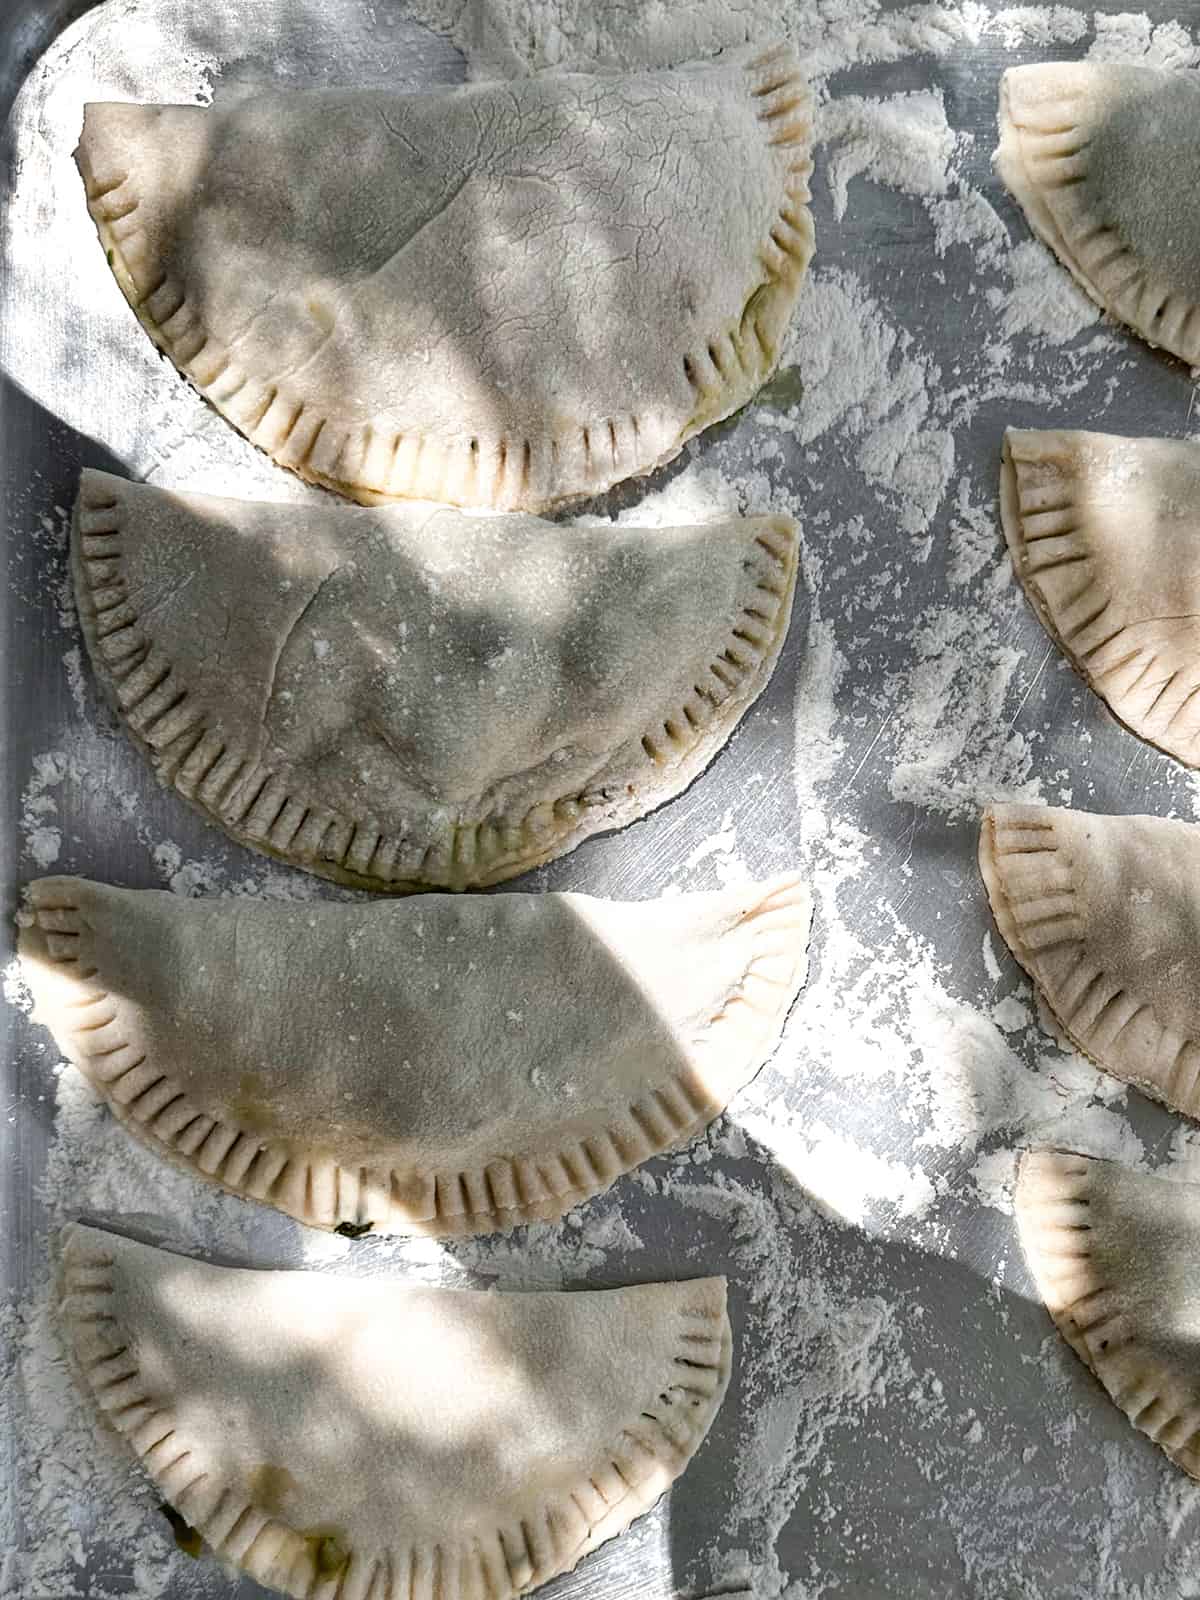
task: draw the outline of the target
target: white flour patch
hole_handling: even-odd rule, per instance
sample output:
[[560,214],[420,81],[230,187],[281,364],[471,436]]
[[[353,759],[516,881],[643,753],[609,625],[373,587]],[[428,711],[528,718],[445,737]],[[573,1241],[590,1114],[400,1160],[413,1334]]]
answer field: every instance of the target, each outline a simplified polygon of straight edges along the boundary
[[783,359],[785,366],[795,366],[803,376],[805,390],[787,430],[802,444],[809,444],[838,427],[864,480],[878,491],[882,504],[890,509],[904,532],[923,533],[941,500],[954,463],[953,440],[949,430],[932,424],[932,397],[941,373],[930,359],[919,352],[910,334],[895,325],[849,273],[815,269],[794,316]]
[[819,79],[850,66],[922,56],[937,59],[960,47],[995,39],[1006,49],[1079,41],[1089,32],[1088,18],[1072,8],[1060,5],[1007,7],[991,12],[974,0],[941,5],[920,3],[886,10],[874,0],[839,0],[835,6],[766,0],[694,0],[685,10],[659,3],[630,4],[622,0],[419,0],[418,13],[430,26],[450,36],[465,53],[474,77],[507,77],[530,71],[583,71],[599,66],[671,65],[707,55],[751,39],[790,38],[807,61],[812,76]]
[[40,869],[47,870],[57,861],[62,845],[62,831],[58,823],[59,807],[53,791],[62,784],[68,773],[71,758],[62,751],[50,751],[34,758],[32,776],[21,798],[21,825],[25,855]]
[[931,198],[925,206],[933,226],[933,247],[940,258],[956,247],[969,247],[976,262],[981,266],[994,267],[1002,262],[1008,247],[1008,233],[1001,218],[987,199],[980,191],[965,186],[959,193],[943,198]]
[[994,624],[973,609],[957,611],[942,608],[924,618],[913,636],[915,662],[907,677],[890,789],[895,798],[920,807],[932,807],[953,818],[974,815],[989,800],[1035,801],[1042,798],[1042,785],[1034,773],[1034,750],[1028,736],[1014,727],[1020,694],[1025,689],[1025,660],[1019,651],[1002,643]]
[[[1124,1089],[1040,1031],[1026,984],[990,927],[977,876],[947,868],[968,859],[983,802],[1088,794],[1089,740],[1078,738],[1068,771],[1046,759],[1054,731],[1034,708],[1058,661],[1012,582],[995,509],[1000,427],[1094,423],[1123,384],[1119,340],[986,176],[988,130],[959,128],[964,80],[937,64],[982,44],[991,76],[998,51],[1073,46],[1096,57],[1195,68],[1200,58],[1183,24],[1049,7],[702,0],[686,7],[645,0],[421,0],[422,12],[461,42],[478,74],[676,61],[783,32],[805,55],[819,101],[818,251],[770,398],[698,443],[618,520],[650,527],[783,509],[802,521],[806,613],[785,664],[777,744],[708,810],[638,892],[692,877],[728,882],[800,864],[817,897],[811,979],[778,1053],[705,1138],[551,1226],[469,1243],[350,1241],[308,1231],[168,1167],[125,1135],[39,1032],[20,1036],[57,1114],[48,1166],[31,1198],[52,1227],[81,1209],[134,1217],[184,1247],[347,1271],[393,1271],[422,1282],[548,1288],[727,1271],[738,1329],[737,1385],[678,1499],[608,1553],[620,1581],[577,1575],[563,1595],[663,1599],[681,1586],[670,1514],[702,1480],[703,1539],[685,1593],[736,1584],[759,1600],[905,1592],[912,1524],[891,1535],[907,1499],[956,1550],[930,1589],[975,1600],[1061,1600],[1048,1554],[1070,1545],[1081,1591],[1108,1600],[1177,1600],[1198,1561],[1197,1494],[1164,1472],[1161,1491],[1089,1441],[1104,1399],[1069,1399],[1074,1360],[1039,1317],[1028,1324],[1047,1340],[1037,1379],[1012,1401],[1006,1350],[963,1401],[979,1338],[1019,1323],[1029,1291],[1010,1223],[1017,1151],[1045,1142],[1148,1165]],[[6,320],[0,356],[21,385],[64,423],[94,435],[128,470],[175,488],[325,501],[248,447],[155,356],[105,269],[70,157],[86,97],[202,101],[245,90],[252,76],[311,82],[294,40],[299,5],[115,2],[91,12],[36,69],[15,112],[19,177],[0,240],[4,271],[40,316]],[[221,1569],[177,1554],[146,1481],[79,1403],[56,1337],[48,1270],[4,1316],[0,1404],[17,1459],[18,1489],[0,1527],[0,1600],[123,1600],[129,1594],[211,1600],[229,1590]],[[60,505],[32,531],[42,563],[59,562],[46,610],[80,728],[49,732],[25,782],[20,823],[28,872],[62,866],[104,826],[118,858],[178,894],[340,898],[313,878],[167,836],[113,758],[114,730],[89,728],[86,672],[61,564],[68,512]],[[303,12],[331,81],[405,82],[386,7],[340,3]],[[1200,1179],[1200,1138],[1181,1126],[1166,1149],[1169,1172]],[[1146,1582],[1117,1576],[1134,1513],[1147,1531]],[[839,71],[907,61],[871,90],[861,70],[839,96]],[[953,1214],[966,1213],[975,1260],[964,1263]],[[11,965],[4,995],[19,1010],[29,1001]],[[41,599],[28,565],[17,569],[22,600]],[[921,1481],[891,1492],[909,1457]],[[965,1321],[982,1273],[992,1290]],[[984,467],[973,429],[995,440]]]
[[810,622],[805,651],[796,682],[793,733],[796,751],[803,752],[803,769],[806,792],[810,797],[814,788],[833,776],[844,750],[844,741],[835,734],[837,693],[847,665],[836,644],[833,626],[819,617],[816,605]]
[[166,885],[173,893],[186,897],[219,891],[222,874],[211,864],[193,860],[185,861],[180,847],[172,841],[163,841],[153,848],[152,855],[155,867],[163,877]]
[[63,663],[67,679],[69,691],[77,713],[81,718],[85,712],[84,666],[81,647],[76,645],[64,652]]
[[817,120],[817,138],[825,153],[824,167],[833,197],[835,215],[839,220],[846,214],[851,180],[860,176],[913,195],[942,195],[950,183],[949,166],[957,140],[947,121],[942,96],[938,91],[919,91],[877,101],[851,95],[828,101],[820,109]]
[[955,513],[949,522],[948,533],[950,548],[946,577],[951,588],[958,589],[970,584],[996,560],[999,545],[997,509],[993,500],[983,504],[972,504],[970,479],[964,477],[959,482],[956,497]]
[[1089,32],[1089,22],[1086,15],[1070,6],[1058,5],[1041,6],[1030,5],[1000,8],[987,17],[982,28],[986,36],[997,39],[1006,50],[1014,50],[1027,46],[1044,46],[1079,42]]
[[[648,492],[617,519],[621,526],[680,526],[716,521],[743,513],[739,487],[711,468],[693,465],[659,489]],[[580,518],[582,525],[608,520],[600,517]]]
[[704,863],[709,863],[719,884],[725,888],[752,881],[753,875],[739,852],[737,828],[733,821],[733,811],[726,811],[719,829],[698,844],[683,863],[682,872],[685,876]]
[[934,1201],[935,1187],[927,1174],[918,1166],[892,1160],[860,1145],[820,1121],[797,1127],[794,1139],[779,1138],[779,1118],[769,1113],[761,1126],[752,1118],[745,1123],[803,1185],[821,1207],[847,1223],[863,1227],[883,1210],[892,1212],[896,1219],[921,1215]]
[[1005,264],[1010,283],[1008,289],[992,288],[987,291],[987,300],[1006,338],[1033,334],[1056,346],[1067,343],[1100,319],[1100,310],[1075,283],[1069,274],[1038,240],[1025,240],[1011,251]]
[[1028,1007],[1015,995],[1009,995],[992,1007],[991,1018],[1004,1034],[1021,1031],[1033,1023],[1034,1019]]
[[3,968],[2,981],[2,990],[4,999],[7,1004],[26,1014],[32,1010],[32,996],[24,979],[19,960],[15,957]]
[[1095,38],[1087,52],[1088,60],[1129,62],[1165,69],[1194,68],[1200,64],[1200,48],[1181,22],[1174,20],[1153,24],[1147,14],[1130,12],[1111,14],[1096,12],[1094,16]]

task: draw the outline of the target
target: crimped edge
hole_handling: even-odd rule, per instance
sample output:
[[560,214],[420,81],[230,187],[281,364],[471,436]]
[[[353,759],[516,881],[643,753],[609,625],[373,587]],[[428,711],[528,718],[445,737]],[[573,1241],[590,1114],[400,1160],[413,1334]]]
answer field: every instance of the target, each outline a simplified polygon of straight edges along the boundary
[[[1060,846],[1052,808],[1018,805],[993,805],[985,809],[980,830],[979,865],[996,925],[1011,953],[1030,977],[1063,1036],[1097,1067],[1183,1115],[1200,1117],[1200,1040],[1183,1036],[1164,1024],[1152,1005],[1127,993],[1121,980],[1091,958],[1085,919],[1079,908],[1076,884],[1077,863],[1070,849]],[[1005,857],[1014,860],[1045,854],[1054,857],[1054,876],[1032,903],[1040,914],[1035,919],[1019,919]],[[1148,1033],[1154,1038],[1157,1056],[1152,1067],[1119,1058],[1120,1041]],[[1009,849],[1000,848],[1000,832],[1009,836]]]
[[[1075,474],[1069,465],[1069,443],[1073,438],[1088,437],[1116,444],[1130,442],[1119,436],[1078,434],[1067,430],[1007,429],[1004,436],[1000,484],[1001,523],[1015,573],[1040,623],[1075,671],[1118,724],[1135,737],[1191,768],[1200,767],[1200,675],[1195,684],[1185,678],[1183,698],[1173,706],[1164,727],[1154,728],[1150,718],[1180,674],[1179,668],[1164,681],[1155,678],[1150,686],[1159,692],[1149,706],[1135,715],[1124,713],[1114,704],[1104,680],[1125,665],[1123,661],[1111,662],[1111,648],[1127,629],[1145,625],[1135,622],[1112,628],[1115,594],[1092,577],[1074,597],[1060,619],[1038,579],[1040,572],[1056,570],[1053,565],[1032,567],[1028,521],[1037,516],[1058,529],[1069,512],[1076,520],[1060,534],[1048,535],[1060,543],[1068,535],[1080,545],[1069,557],[1070,562],[1082,562],[1087,553],[1084,534],[1085,510],[1076,504]],[[1053,468],[1062,486],[1059,504],[1031,506],[1022,490],[1019,467]],[[1185,742],[1169,737],[1172,728],[1190,706],[1194,724]],[[1151,672],[1157,659],[1142,645],[1136,655],[1148,657],[1142,671]],[[1078,611],[1067,620],[1067,612],[1079,607]]]
[[314,1540],[278,1519],[231,1485],[221,1486],[189,1464],[194,1454],[175,1428],[169,1398],[152,1394],[144,1383],[135,1355],[136,1333],[118,1318],[112,1273],[114,1258],[102,1231],[74,1223],[62,1232],[61,1308],[76,1373],[106,1423],[127,1441],[158,1490],[213,1550],[258,1580],[300,1600],[426,1600],[429,1576],[436,1574],[444,1600],[510,1600],[571,1569],[587,1552],[620,1532],[653,1504],[686,1467],[704,1439],[727,1389],[732,1361],[732,1336],[725,1305],[725,1279],[695,1279],[694,1294],[679,1307],[676,1352],[666,1369],[647,1380],[645,1406],[622,1427],[606,1455],[583,1482],[466,1550],[452,1544],[376,1552],[350,1551],[336,1573],[321,1572]]
[[1019,1163],[1015,1207],[1022,1247],[1039,1292],[1063,1338],[1098,1379],[1110,1397],[1139,1431],[1145,1434],[1190,1476],[1200,1478],[1200,1389],[1188,1390],[1163,1369],[1138,1342],[1136,1318],[1120,1285],[1111,1283],[1098,1269],[1092,1251],[1091,1189],[1098,1172],[1115,1164],[1059,1148],[1027,1151]]
[[[769,150],[787,151],[779,206],[755,255],[764,277],[749,293],[740,317],[679,357],[696,405],[680,432],[656,417],[629,415],[586,419],[550,438],[462,436],[453,440],[349,424],[290,393],[286,384],[259,379],[239,364],[232,349],[207,327],[182,283],[155,268],[137,213],[140,203],[130,175],[95,174],[82,140],[75,154],[102,249],[121,291],[154,344],[219,413],[272,459],[301,477],[366,505],[404,498],[432,499],[465,507],[536,511],[602,492],[627,478],[646,475],[676,456],[688,438],[744,405],[776,369],[786,326],[814,249],[809,186],[813,132],[812,98],[791,45],[776,44],[744,63],[745,83]],[[554,487],[568,462],[578,472],[578,481]]]
[[[443,807],[414,820],[413,832],[386,832],[374,819],[338,812],[302,790],[250,752],[236,748],[194,703],[191,687],[174,669],[168,647],[157,640],[131,600],[122,547],[123,479],[84,469],[72,525],[72,567],[81,627],[97,677],[125,726],[161,780],[239,843],[348,886],[388,893],[492,886],[565,853],[593,834],[641,817],[681,792],[702,771],[768,682],[787,634],[798,573],[798,528],[789,517],[742,518],[746,533],[742,603],[721,649],[697,676],[692,696],[642,732],[619,748],[583,790],[537,803],[519,818],[456,819]],[[651,789],[646,794],[635,779],[639,768]]]
[[[331,1151],[305,1151],[203,1108],[181,1082],[161,1069],[136,1043],[136,1018],[125,1013],[128,1002],[107,985],[102,954],[78,902],[80,879],[35,879],[18,930],[18,954],[35,1002],[35,1019],[48,1027],[65,1055],[91,1082],[124,1127],[171,1161],[245,1199],[267,1204],[312,1227],[445,1236],[480,1235],[557,1217],[595,1195],[640,1164],[695,1137],[757,1071],[776,1045],[804,979],[811,906],[806,884],[794,873],[762,883],[760,897],[738,921],[754,923],[754,953],[721,1009],[706,1025],[704,1070],[682,1065],[665,1083],[648,1089],[608,1126],[526,1154],[502,1154],[474,1168],[417,1171],[339,1162]],[[40,974],[51,969],[74,986],[67,1002],[49,995]]]
[[1073,108],[1085,96],[1082,89],[1064,95],[1057,105],[1027,112],[1021,121],[1013,110],[1014,85],[1020,76],[1062,70],[1061,65],[1040,64],[1008,69],[1000,80],[1000,141],[995,164],[1000,176],[1022,208],[1035,235],[1045,243],[1088,296],[1103,310],[1131,329],[1153,347],[1162,348],[1193,367],[1200,365],[1200,305],[1171,289],[1126,246],[1116,228],[1086,218],[1076,190],[1087,179],[1087,136],[1073,118]]

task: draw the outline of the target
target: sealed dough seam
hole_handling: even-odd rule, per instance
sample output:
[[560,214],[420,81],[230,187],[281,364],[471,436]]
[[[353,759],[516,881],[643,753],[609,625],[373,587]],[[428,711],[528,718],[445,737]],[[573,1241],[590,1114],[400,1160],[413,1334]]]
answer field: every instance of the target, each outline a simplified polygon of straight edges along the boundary
[[[419,886],[482,887],[535,866],[602,827],[615,826],[638,807],[636,786],[614,786],[601,780],[580,791],[536,803],[522,816],[464,820],[442,812],[440,837],[383,832],[373,820],[321,807],[251,750],[230,747],[221,729],[195,708],[166,651],[144,629],[123,568],[121,499],[109,481],[94,483],[85,474],[78,507],[76,577],[85,639],[123,719],[162,779],[205,814],[217,818],[235,839],[294,864],[358,887],[395,890]],[[730,707],[748,705],[766,681],[787,628],[798,556],[795,526],[781,516],[762,526],[743,562],[751,595],[737,614],[725,643],[693,686],[693,694],[644,731],[639,742],[645,761],[682,787],[708,760],[714,728],[724,726]]]
[[732,1345],[728,1322],[701,1294],[679,1307],[671,1357],[647,1377],[643,1409],[629,1418],[587,1476],[569,1491],[545,1494],[536,1514],[471,1541],[470,1547],[399,1545],[395,1550],[357,1551],[321,1531],[299,1531],[248,1498],[238,1484],[215,1481],[176,1427],[169,1395],[154,1392],[138,1365],[133,1334],[116,1316],[112,1255],[88,1237],[92,1229],[68,1229],[63,1252],[62,1303],[74,1366],[106,1422],[126,1440],[161,1493],[212,1549],[259,1579],[300,1600],[330,1600],[334,1595],[386,1596],[388,1600],[419,1600],[428,1574],[458,1575],[459,1592],[509,1600],[575,1565],[586,1552],[623,1529],[658,1499],[699,1447],[724,1396],[731,1367]]
[[692,1139],[720,1112],[747,1077],[747,1049],[756,1068],[776,1043],[800,982],[807,946],[794,935],[808,920],[807,888],[798,876],[771,881],[762,900],[739,921],[752,923],[753,943],[742,977],[705,1028],[705,1071],[687,1065],[628,1105],[610,1124],[538,1156],[501,1153],[481,1167],[459,1170],[387,1170],[341,1164],[329,1153],[267,1138],[227,1116],[209,1114],[135,1042],[135,1019],[121,1014],[129,1002],[108,986],[93,931],[59,879],[35,883],[18,937],[22,961],[53,970],[70,984],[70,1000],[48,1000],[44,1020],[74,1064],[93,1083],[122,1124],[156,1151],[240,1196],[268,1203],[314,1228],[411,1232],[433,1236],[476,1235],[558,1217],[648,1159]]
[[764,278],[748,292],[741,316],[681,356],[685,377],[697,396],[693,413],[666,452],[646,462],[640,437],[650,419],[633,414],[585,419],[546,441],[510,436],[440,439],[428,434],[380,431],[372,423],[357,427],[289,394],[285,377],[276,382],[252,376],[237,361],[232,347],[211,332],[179,281],[153,268],[150,246],[136,217],[140,203],[130,174],[96,176],[83,145],[77,153],[90,212],[116,282],[151,339],[211,404],[281,466],[364,504],[410,497],[466,506],[485,504],[497,509],[536,508],[579,497],[577,492],[547,499],[532,491],[547,465],[572,452],[581,458],[595,493],[631,475],[647,473],[671,457],[688,438],[746,403],[771,374],[779,359],[782,337],[815,246],[809,210],[813,123],[811,95],[790,46],[779,44],[744,65],[745,80],[768,146],[788,151],[779,208],[755,254]]

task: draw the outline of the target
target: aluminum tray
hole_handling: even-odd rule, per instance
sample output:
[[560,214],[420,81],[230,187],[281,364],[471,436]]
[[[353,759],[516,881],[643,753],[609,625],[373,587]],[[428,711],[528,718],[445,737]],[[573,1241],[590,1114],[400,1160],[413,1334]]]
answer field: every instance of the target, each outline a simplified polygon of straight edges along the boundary
[[[890,487],[871,487],[840,432],[801,444],[786,425],[767,471],[778,493],[802,496],[807,540],[824,576],[798,607],[789,643],[771,686],[730,747],[684,797],[622,834],[593,840],[531,882],[640,898],[674,884],[707,885],[723,863],[763,874],[797,858],[826,873],[840,825],[875,841],[868,870],[819,902],[811,995],[823,1024],[801,1002],[781,1056],[747,1099],[770,1124],[769,1094],[786,1087],[790,1127],[820,1124],[884,1160],[918,1166],[937,1190],[933,1204],[906,1218],[897,1204],[868,1205],[858,1227],[828,1215],[820,1172],[804,1155],[737,1138],[738,1111],[697,1160],[652,1163],[666,1193],[627,1178],[595,1215],[623,1218],[642,1244],[580,1252],[572,1282],[617,1283],[722,1269],[730,1274],[739,1368],[728,1400],[702,1453],[665,1507],[545,1592],[565,1596],[659,1596],[740,1588],[805,1597],[1134,1597],[1193,1594],[1200,1547],[1195,1495],[1058,1345],[1021,1264],[1009,1216],[983,1204],[971,1171],[980,1152],[926,1139],[906,1100],[909,1067],[942,1071],[967,1094],[1003,1096],[997,1062],[1046,1076],[1046,1042],[1034,1025],[1000,1036],[988,1008],[1024,988],[1004,954],[998,980],[986,949],[989,921],[974,866],[972,799],[990,798],[968,751],[944,761],[968,788],[964,805],[920,806],[894,796],[896,755],[912,749],[913,666],[940,608],[979,604],[981,650],[1018,665],[988,704],[957,707],[964,722],[1028,737],[1030,774],[1046,796],[1102,809],[1192,813],[1191,779],[1114,724],[1059,660],[1005,577],[1000,536],[965,591],[953,570],[958,485],[975,506],[991,506],[1002,425],[1063,423],[1176,436],[1186,430],[1193,390],[1183,369],[1119,334],[1069,406],[1021,397],[1100,331],[1093,327],[1056,351],[1020,341],[1011,366],[988,382],[972,360],[988,305],[970,249],[933,256],[931,216],[921,198],[858,180],[841,223],[821,180],[815,198],[820,274],[853,271],[943,379],[932,423],[952,431],[956,470],[924,542],[905,531]],[[34,762],[77,741],[82,718],[93,726],[86,766],[39,777],[62,841],[55,868],[142,887],[163,883],[162,839],[232,880],[262,878],[262,862],[225,842],[156,784],[85,683],[77,706],[63,658],[76,641],[60,618],[65,561],[58,530],[82,464],[144,474],[160,443],[151,434],[105,448],[106,370],[84,361],[77,377],[99,420],[86,434],[49,411],[15,368],[12,353],[41,307],[0,282],[4,560],[2,607],[5,957],[20,884],[38,870],[22,848]],[[328,0],[322,8],[262,0],[237,7],[243,43],[221,79],[329,80],[328,51],[385,81],[452,81],[462,73],[456,54],[403,21],[390,0]],[[42,1278],[53,1197],[39,1187],[53,1134],[54,1096],[45,1041],[17,1010],[5,1007],[0,1157],[4,1288],[23,1296]],[[983,8],[947,54],[855,68],[832,79],[833,93],[874,97],[937,87],[962,144],[958,165],[1019,242],[1025,226],[989,171],[998,71],[1015,61],[1079,53],[1091,35],[1072,48],[1004,50]],[[869,974],[839,1003],[828,950],[835,923],[896,958],[898,931],[938,966],[942,987],[923,1020],[908,1013],[908,1061],[872,1095],[846,1083],[841,1052],[869,1048],[883,1006]],[[55,39],[90,9],[78,0],[5,0],[0,18],[0,108],[5,112]],[[769,419],[755,406],[692,446],[667,481],[698,459],[736,475]],[[830,640],[845,657],[831,741],[807,714],[818,649]],[[75,1593],[143,1593],[98,1528]],[[296,1228],[255,1209],[244,1225],[254,1259],[277,1263],[297,1256]],[[257,1586],[191,1567],[179,1556],[163,1594],[258,1596]],[[1152,1159],[1164,1153],[1177,1123],[1134,1096],[1126,1114]],[[525,1281],[518,1234],[508,1249],[460,1259],[499,1282]],[[985,1150],[1029,1136],[1017,1093],[1011,1117],[996,1111]],[[19,1537],[0,1594],[24,1600]],[[798,805],[810,756],[826,767]],[[620,489],[607,505],[633,505],[643,485]],[[135,23],[155,6],[113,0]],[[858,516],[870,536],[853,546],[845,531]],[[829,1031],[830,998],[844,1006],[840,1031]],[[46,327],[45,339],[75,339],[79,329]],[[976,693],[948,675],[946,697]],[[175,1237],[180,1218],[148,1218]],[[128,350],[146,343],[129,317]]]

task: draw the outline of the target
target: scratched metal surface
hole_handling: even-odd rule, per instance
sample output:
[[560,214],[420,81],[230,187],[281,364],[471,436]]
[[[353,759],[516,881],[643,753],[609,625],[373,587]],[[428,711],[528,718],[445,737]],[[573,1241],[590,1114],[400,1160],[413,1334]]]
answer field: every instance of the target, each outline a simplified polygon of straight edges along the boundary
[[[800,1464],[776,1556],[802,1596],[1095,1596],[1133,1589],[1151,1596],[1168,1559],[1194,1561],[1187,1524],[1169,1549],[1163,1522],[1122,1512],[1110,1489],[1113,1459],[1120,1459],[1125,1502],[1145,1505],[1169,1487],[1169,1469],[1067,1361],[1053,1393],[1038,1354],[1049,1327],[1015,1253],[1010,1221],[972,1199],[953,1151],[920,1157],[944,1191],[922,1223],[856,1231],[810,1213],[798,1174],[754,1144],[743,1158],[717,1152],[706,1166],[762,1196],[788,1235],[793,1265],[853,1307],[878,1297],[896,1308],[913,1383],[890,1383],[869,1408],[829,1417],[819,1460]],[[1016,987],[1010,965],[998,991],[984,973],[981,947],[989,923],[973,865],[974,825],[891,799],[887,783],[897,735],[880,711],[880,687],[911,655],[914,620],[947,595],[949,496],[932,523],[932,552],[919,562],[880,495],[820,438],[804,453],[785,438],[783,456],[766,470],[810,494],[808,537],[858,514],[873,534],[864,563],[828,564],[819,604],[850,664],[837,692],[842,753],[828,788],[830,807],[876,841],[870,872],[840,897],[837,910],[863,938],[885,937],[890,906],[951,965],[950,990],[967,1001]],[[708,1444],[672,1498],[632,1536],[607,1547],[551,1590],[577,1600],[711,1591],[713,1550],[766,1549],[752,1523],[730,1521],[747,1494],[732,1465],[774,1383],[757,1345],[771,1325],[744,1248],[735,1248],[726,1221],[625,1181],[615,1201],[645,1243],[626,1258],[615,1248],[591,1282],[620,1282],[715,1269],[729,1272],[741,1370]],[[69,745],[78,717],[61,664],[65,637],[54,615],[63,554],[33,537],[42,520],[72,501],[80,464],[130,468],[48,412],[6,372],[0,433],[7,584],[2,590],[4,960],[19,887],[36,869],[20,852],[21,796],[38,753]],[[794,703],[806,648],[808,600],[801,600],[788,646],[771,686],[729,749],[683,798],[623,834],[597,839],[523,884],[643,897],[679,880],[696,846],[731,824],[750,868],[765,873],[804,854],[791,777]],[[1002,715],[1032,738],[1049,799],[1073,787],[1075,803],[1115,810],[1188,811],[1188,783],[1172,764],[1119,730],[1055,658],[1025,607],[1005,609],[1002,638],[1024,658]],[[973,291],[970,251],[932,263],[929,216],[915,198],[859,183],[840,224],[819,182],[815,201],[820,267],[851,269],[950,376],[986,311]],[[64,842],[57,868],[142,887],[161,882],[148,853],[112,815],[110,792],[136,795],[140,839],[175,839],[186,856],[217,862],[234,877],[257,866],[158,788],[87,688],[84,713],[107,731],[94,770],[56,790]],[[966,408],[954,427],[957,467],[980,497],[990,493],[1003,424],[1071,423],[1179,435],[1192,399],[1186,372],[1128,339],[1110,365],[1116,384],[1092,383],[1072,414],[998,395]],[[52,1096],[29,1023],[4,1008],[0,1245],[6,1287],[19,1293],[34,1281],[46,1244],[46,1214],[37,1188],[51,1134]],[[939,86],[953,128],[975,136],[961,166],[1019,238],[1023,225],[988,171],[999,69],[1046,53],[960,45],[945,58],[857,68],[832,80],[832,92],[876,95]],[[810,1114],[886,1157],[913,1160],[911,1124],[860,1095],[849,1100],[806,1051],[801,1008],[786,1048]],[[78,0],[6,0],[0,15],[0,89],[4,111],[50,41],[89,7]],[[413,83],[453,82],[462,72],[455,54],[404,23],[383,2],[358,43],[375,73]],[[258,4],[245,6],[245,57],[225,64],[246,83],[284,73],[302,82],[340,1],[256,54]],[[753,406],[737,423],[697,442],[686,456],[736,471],[760,422]],[[286,1226],[268,1213],[254,1219],[263,1262],[288,1259]],[[1165,1146],[1172,1120],[1136,1099],[1128,1112],[1149,1147]],[[263,1591],[213,1572],[202,1591],[248,1599]],[[936,1379],[946,1399],[931,1425],[914,1396]],[[882,599],[868,624],[853,602],[882,573]],[[119,1552],[104,1552],[102,1530],[92,1553],[120,1594]],[[4,297],[4,319],[36,318],[39,307]],[[945,1418],[979,1418],[983,1445]],[[822,927],[814,940],[814,984],[822,980]],[[629,505],[646,486],[626,486],[610,503]],[[1072,1407],[1085,1427],[1055,1427]],[[788,1393],[804,1379],[802,1350]],[[738,1588],[732,1560],[722,1592]]]

